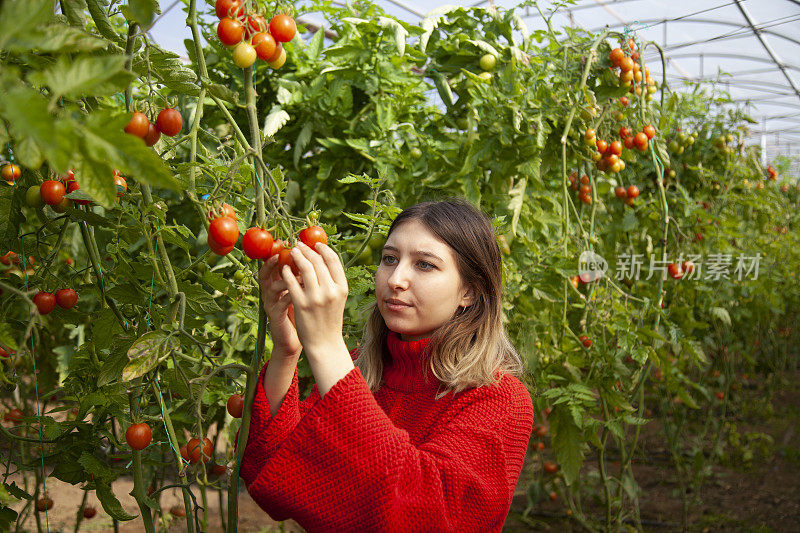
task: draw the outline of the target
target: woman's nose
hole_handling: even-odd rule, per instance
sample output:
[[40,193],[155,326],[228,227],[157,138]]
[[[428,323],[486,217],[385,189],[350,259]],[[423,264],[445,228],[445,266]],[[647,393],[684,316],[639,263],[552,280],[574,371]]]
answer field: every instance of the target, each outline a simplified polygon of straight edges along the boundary
[[396,265],[389,277],[387,281],[390,287],[395,288],[402,288],[404,289],[408,287],[408,274],[406,266],[401,263]]

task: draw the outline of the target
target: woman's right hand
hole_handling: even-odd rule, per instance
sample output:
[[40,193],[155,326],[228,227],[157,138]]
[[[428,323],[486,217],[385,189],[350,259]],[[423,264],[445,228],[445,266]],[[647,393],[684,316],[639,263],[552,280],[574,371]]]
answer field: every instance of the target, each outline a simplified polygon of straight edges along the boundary
[[278,256],[274,255],[264,262],[259,272],[259,283],[264,304],[264,308],[269,320],[273,349],[271,354],[284,357],[299,357],[302,347],[298,337],[294,321],[294,309],[291,301],[286,283],[280,276],[280,268],[278,264]]

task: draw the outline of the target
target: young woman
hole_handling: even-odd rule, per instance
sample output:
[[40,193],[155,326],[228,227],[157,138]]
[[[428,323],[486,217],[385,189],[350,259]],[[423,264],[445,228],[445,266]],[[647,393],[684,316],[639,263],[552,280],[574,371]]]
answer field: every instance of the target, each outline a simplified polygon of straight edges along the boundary
[[[261,268],[260,281],[273,342],[272,355],[260,375],[252,412],[251,428],[240,471],[252,497],[274,520],[294,519],[308,531],[425,531],[482,532],[502,530],[522,467],[534,420],[531,395],[519,379],[523,371],[521,359],[507,339],[501,319],[501,258],[490,221],[482,212],[462,200],[420,203],[403,211],[392,223],[375,277],[375,303],[365,327],[361,345],[350,354],[342,337],[343,313],[348,292],[344,269],[335,251],[318,243],[315,251],[299,243],[291,252],[302,278],[302,284],[286,266],[279,273],[274,256]],[[303,351],[317,382],[306,400],[299,401],[296,363]]]

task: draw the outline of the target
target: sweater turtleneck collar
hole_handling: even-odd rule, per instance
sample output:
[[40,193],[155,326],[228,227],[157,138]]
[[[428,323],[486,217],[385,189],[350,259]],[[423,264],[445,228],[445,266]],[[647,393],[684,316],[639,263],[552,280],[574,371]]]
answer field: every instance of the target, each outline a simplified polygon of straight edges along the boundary
[[387,346],[391,359],[385,363],[383,376],[385,385],[395,390],[407,392],[434,390],[438,388],[440,382],[429,370],[425,351],[430,339],[426,338],[416,341],[403,341],[398,333],[390,331],[387,338]]

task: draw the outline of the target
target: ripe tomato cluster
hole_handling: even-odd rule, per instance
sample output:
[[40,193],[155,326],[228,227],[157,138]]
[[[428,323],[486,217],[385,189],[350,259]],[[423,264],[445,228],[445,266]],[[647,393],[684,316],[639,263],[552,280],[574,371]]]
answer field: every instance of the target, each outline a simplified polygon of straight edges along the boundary
[[220,21],[217,27],[217,36],[224,45],[234,47],[233,56],[234,63],[241,68],[247,68],[253,65],[257,58],[267,62],[274,69],[280,68],[286,62],[286,52],[281,43],[291,41],[296,32],[296,24],[293,18],[283,13],[274,15],[268,26],[266,20],[262,15],[255,12],[245,13],[245,8],[241,0],[217,0],[215,6],[215,12]]
[[183,123],[182,117],[179,111],[174,108],[165,108],[160,111],[157,117],[155,124],[151,123],[147,116],[143,113],[138,111],[134,112],[124,130],[125,132],[136,136],[142,138],[147,146],[152,146],[159,140],[162,133],[165,135],[172,137],[180,133]]
[[771,165],[767,167],[767,171],[769,175],[769,179],[772,181],[776,181],[778,177],[778,173]]
[[585,174],[578,181],[578,173],[573,171],[569,176],[570,186],[574,191],[578,191],[580,201],[588,205],[592,203],[591,193],[592,191],[589,177]]
[[[245,233],[242,239],[242,249],[249,259],[266,260],[275,255],[279,256],[278,262],[281,268],[285,265],[290,267],[295,274],[299,273],[291,255],[291,248],[284,240],[274,239],[269,231],[260,227],[251,227]],[[219,213],[211,212],[207,215],[210,221],[207,242],[211,250],[218,255],[225,255],[231,252],[239,238],[239,228],[235,211],[228,203],[223,203]],[[328,243],[328,238],[323,228],[314,223],[299,232],[298,239],[313,249],[317,242]]]
[[609,53],[609,60],[613,69],[619,68],[619,80],[620,86],[630,87],[630,93],[642,94],[643,89],[641,85],[637,86],[637,84],[641,84],[643,77],[647,86],[646,91],[646,96],[647,100],[652,99],[652,95],[657,91],[656,81],[650,75],[649,68],[645,66],[643,75],[639,62],[639,54],[636,49],[636,45],[634,39],[629,39],[627,43],[627,47],[630,51],[629,55],[624,51],[624,46],[615,48]]
[[78,299],[78,294],[73,288],[57,290],[55,294],[43,291],[38,292],[33,298],[33,302],[36,306],[39,314],[44,315],[48,314],[53,311],[56,305],[66,310],[73,308],[76,304]]
[[21,177],[21,171],[20,167],[15,164],[11,163],[12,164],[7,164],[2,167],[2,177],[6,182],[13,183],[19,178]]
[[625,187],[621,186],[616,187],[614,192],[616,197],[622,200],[629,206],[633,206],[635,200],[639,195],[639,191],[638,187],[634,185],[630,185],[627,189]]
[[681,263],[670,263],[667,268],[668,274],[674,279],[681,279],[685,275],[690,273],[694,270],[694,266],[693,262],[689,261],[684,261]]

